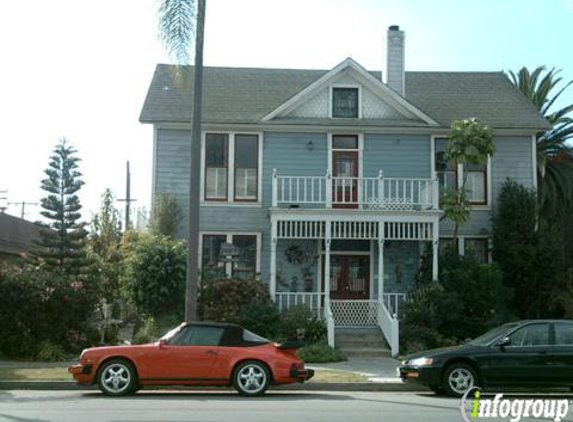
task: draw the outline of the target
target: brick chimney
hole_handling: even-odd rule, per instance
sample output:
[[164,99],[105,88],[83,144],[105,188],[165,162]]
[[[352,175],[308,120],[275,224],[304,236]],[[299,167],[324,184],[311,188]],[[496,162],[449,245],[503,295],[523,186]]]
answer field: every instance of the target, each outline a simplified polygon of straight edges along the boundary
[[386,79],[385,83],[392,89],[404,97],[405,91],[405,34],[396,24],[388,27],[387,36],[387,46],[386,69]]

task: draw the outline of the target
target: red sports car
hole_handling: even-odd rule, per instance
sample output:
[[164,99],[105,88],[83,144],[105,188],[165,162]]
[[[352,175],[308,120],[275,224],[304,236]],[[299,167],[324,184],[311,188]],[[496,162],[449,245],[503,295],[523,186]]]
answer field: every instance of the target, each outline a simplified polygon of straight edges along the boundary
[[166,334],[155,343],[140,345],[97,347],[86,349],[81,354],[79,364],[71,366],[68,370],[79,384],[97,384],[105,395],[120,396],[134,393],[143,386],[152,385],[234,386],[241,395],[250,396],[262,395],[270,384],[278,385],[306,381],[314,375],[314,371],[305,368],[304,363],[295,355],[298,344],[289,342],[279,345],[257,335],[237,325],[217,323],[184,323]]

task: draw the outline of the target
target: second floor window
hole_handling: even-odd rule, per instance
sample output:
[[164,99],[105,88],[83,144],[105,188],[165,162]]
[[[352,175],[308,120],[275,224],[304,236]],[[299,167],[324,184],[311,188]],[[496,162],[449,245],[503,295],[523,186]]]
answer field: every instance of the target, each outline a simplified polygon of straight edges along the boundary
[[207,134],[205,142],[205,199],[210,200],[227,200],[228,166],[228,158],[229,136],[226,134]]
[[259,201],[260,143],[259,135],[255,134],[223,133],[205,133],[204,158],[204,201],[241,202],[255,202]]
[[332,117],[337,118],[359,118],[359,92],[358,88],[332,88]]
[[441,138],[435,140],[435,170],[437,174],[441,193],[443,192],[443,188],[457,189],[458,183],[457,185],[458,174],[456,165],[451,161],[447,161],[445,158],[445,150],[447,142],[447,139]]
[[258,135],[236,135],[235,138],[235,196],[235,200],[246,201],[256,201],[257,199],[258,148]]

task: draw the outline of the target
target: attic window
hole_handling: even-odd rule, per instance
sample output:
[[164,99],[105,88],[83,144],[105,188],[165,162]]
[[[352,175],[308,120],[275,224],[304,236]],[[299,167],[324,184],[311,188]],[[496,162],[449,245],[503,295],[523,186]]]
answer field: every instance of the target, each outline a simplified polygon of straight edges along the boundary
[[332,88],[332,118],[358,118],[359,114],[359,92],[358,88]]

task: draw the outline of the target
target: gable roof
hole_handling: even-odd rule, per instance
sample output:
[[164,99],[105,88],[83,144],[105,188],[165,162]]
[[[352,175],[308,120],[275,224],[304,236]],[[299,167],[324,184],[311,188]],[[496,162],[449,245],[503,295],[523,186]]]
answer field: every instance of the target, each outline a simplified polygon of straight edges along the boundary
[[342,62],[330,71],[326,73],[265,116],[263,117],[262,121],[269,121],[277,116],[282,112],[303,102],[319,90],[327,86],[327,84],[343,71],[347,69],[354,71],[363,82],[369,85],[388,101],[403,109],[408,113],[430,125],[438,126],[438,123],[411,104],[404,98],[385,85],[380,78],[376,78],[351,58],[348,58]]
[[[503,72],[406,72],[406,101],[443,127],[449,127],[454,120],[471,117],[475,117],[495,128],[524,129],[535,131],[548,129],[550,125],[523,94],[513,86]],[[238,124],[258,124],[270,113],[330,72],[325,70],[274,69],[254,68],[204,67],[203,123]],[[179,66],[159,64],[156,69],[139,120],[144,123],[189,123],[192,115],[193,66]],[[382,119],[367,120],[363,119],[299,119],[275,119],[264,123],[360,126],[425,126],[414,121],[390,121]],[[367,72],[380,81],[380,72]],[[176,69],[183,69],[183,77],[177,76]]]

